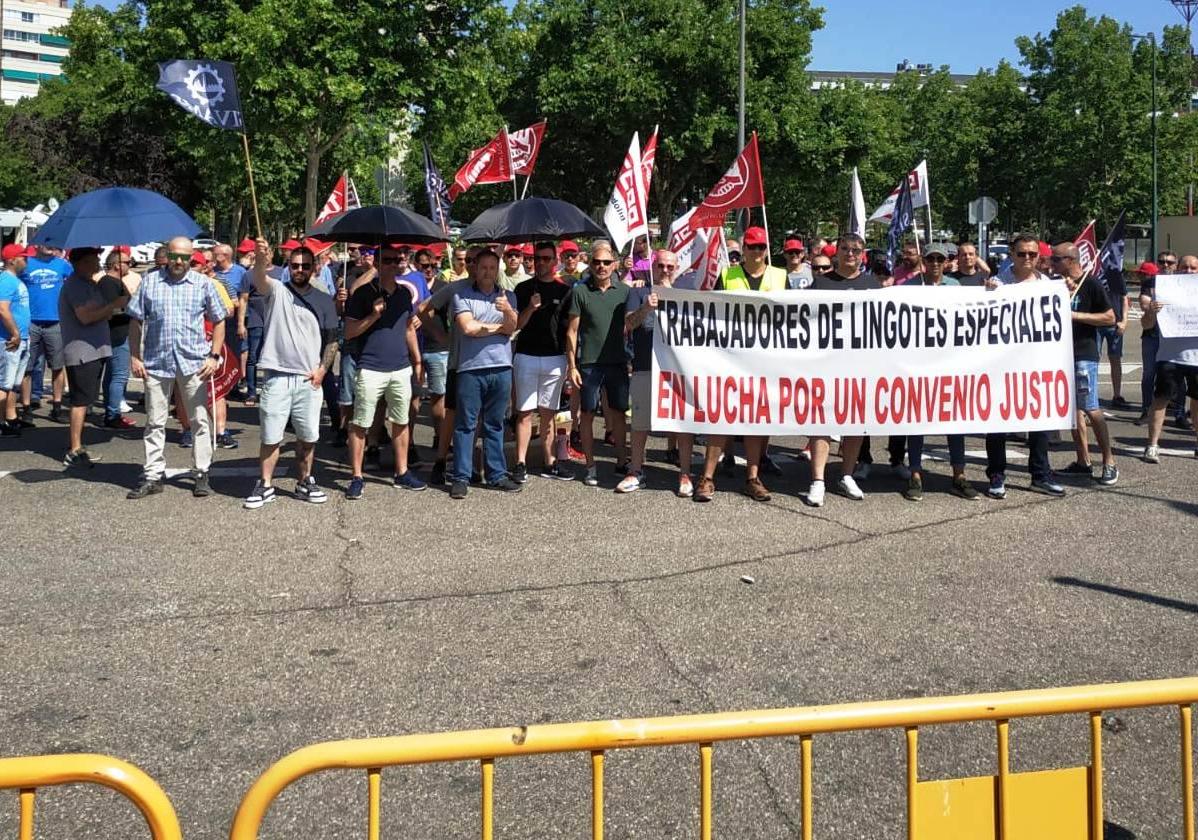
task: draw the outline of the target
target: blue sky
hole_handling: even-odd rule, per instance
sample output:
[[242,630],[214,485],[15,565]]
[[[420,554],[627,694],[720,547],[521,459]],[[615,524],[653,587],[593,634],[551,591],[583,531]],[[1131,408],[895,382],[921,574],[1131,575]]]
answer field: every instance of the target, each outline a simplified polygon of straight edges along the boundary
[[[1058,0],[901,0],[813,0],[825,9],[825,28],[814,35],[811,70],[839,70],[893,71],[896,64],[907,58],[914,63],[948,64],[954,72],[971,74],[981,67],[993,68],[1003,57],[1015,64],[1019,62],[1014,40],[1020,34],[1048,33],[1052,28],[1058,11],[1074,4]],[[1092,0],[1083,3],[1091,15],[1105,14],[1131,24],[1137,32],[1160,31],[1163,26],[1183,22],[1180,15],[1168,0]],[[112,8],[119,0],[101,0],[102,5]]]

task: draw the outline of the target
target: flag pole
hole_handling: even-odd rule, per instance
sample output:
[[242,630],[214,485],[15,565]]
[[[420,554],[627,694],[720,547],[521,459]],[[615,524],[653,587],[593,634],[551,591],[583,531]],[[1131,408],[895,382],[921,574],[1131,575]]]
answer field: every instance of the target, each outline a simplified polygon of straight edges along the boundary
[[263,238],[263,234],[255,188],[251,158],[247,134],[244,131],[240,132],[242,138],[252,202],[253,207],[258,238]]
[[512,166],[510,137],[507,124],[503,128],[505,147],[505,151],[508,156],[509,168],[511,175],[511,180],[513,192],[513,201],[519,200],[517,184],[517,178],[514,166]]
[[531,171],[526,178],[524,187],[520,197],[521,200],[525,198],[528,190],[529,183],[531,179]]
[[765,204],[761,205],[763,220],[763,226],[765,230],[767,240],[766,249],[767,265],[772,266],[771,251],[768,221]]

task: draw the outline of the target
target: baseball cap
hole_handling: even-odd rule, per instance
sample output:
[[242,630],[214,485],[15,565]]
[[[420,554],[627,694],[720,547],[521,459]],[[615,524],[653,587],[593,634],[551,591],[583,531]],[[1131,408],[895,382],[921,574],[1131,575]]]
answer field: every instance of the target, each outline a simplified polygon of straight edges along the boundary
[[32,257],[38,255],[38,248],[33,245],[28,245],[25,249],[25,257]]
[[11,243],[0,248],[0,258],[6,261],[21,257],[26,257],[28,254],[26,247],[15,243]]
[[793,251],[805,251],[805,248],[801,240],[796,238],[785,239],[783,246],[783,252],[785,253]]
[[301,247],[301,243],[293,238],[287,240],[279,245],[279,248],[285,250],[294,250]]
[[202,251],[195,251],[192,255],[190,261],[192,265],[199,265],[204,266],[208,265],[208,260]]
[[763,227],[748,227],[744,232],[743,243],[743,247],[756,246],[768,246],[768,238]]
[[1040,241],[1038,245],[1039,256],[1046,258],[1052,256],[1052,248],[1047,242]]
[[523,245],[516,243],[506,245],[504,252],[504,256],[511,253],[522,254],[523,252]]
[[237,247],[237,252],[242,254],[255,252],[256,246],[255,241],[248,237],[242,240]]
[[129,246],[125,245],[117,245],[112,247],[112,252],[127,255],[131,255],[131,250]]
[[1141,263],[1136,272],[1153,278],[1159,274],[1159,267],[1154,262],[1146,261]]
[[523,256],[533,256],[535,252],[534,244],[530,243],[525,243],[521,248],[521,252]]
[[927,245],[924,251],[925,255],[938,254],[947,258],[949,255],[948,247],[942,243],[932,243]]
[[831,258],[836,256],[837,251],[837,247],[832,244],[827,244],[821,249],[821,253],[823,256]]
[[558,244],[558,250],[559,254],[563,255],[571,253],[575,253],[576,254],[580,252],[578,245],[574,241],[568,240],[564,240]]

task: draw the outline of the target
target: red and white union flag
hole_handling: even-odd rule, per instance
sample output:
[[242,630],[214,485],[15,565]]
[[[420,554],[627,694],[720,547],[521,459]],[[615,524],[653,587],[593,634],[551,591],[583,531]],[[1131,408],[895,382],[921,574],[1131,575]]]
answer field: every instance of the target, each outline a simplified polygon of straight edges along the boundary
[[722,225],[728,211],[765,205],[765,199],[756,132],[723,176],[715,185],[701,204],[697,205],[690,221],[691,227],[708,227]]
[[629,240],[637,236],[648,235],[647,210],[647,196],[643,177],[642,158],[638,132],[634,132],[629,149],[623,162],[604,216],[604,222],[611,235],[613,244],[618,252],[622,250]]

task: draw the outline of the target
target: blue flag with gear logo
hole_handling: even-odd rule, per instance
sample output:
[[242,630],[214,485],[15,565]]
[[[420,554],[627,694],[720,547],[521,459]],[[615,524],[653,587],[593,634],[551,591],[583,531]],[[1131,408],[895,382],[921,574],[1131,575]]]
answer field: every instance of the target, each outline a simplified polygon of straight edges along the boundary
[[175,60],[159,63],[159,79],[156,87],[171,97],[177,105],[211,126],[228,130],[244,131],[244,121],[233,66],[227,62],[212,60]]

